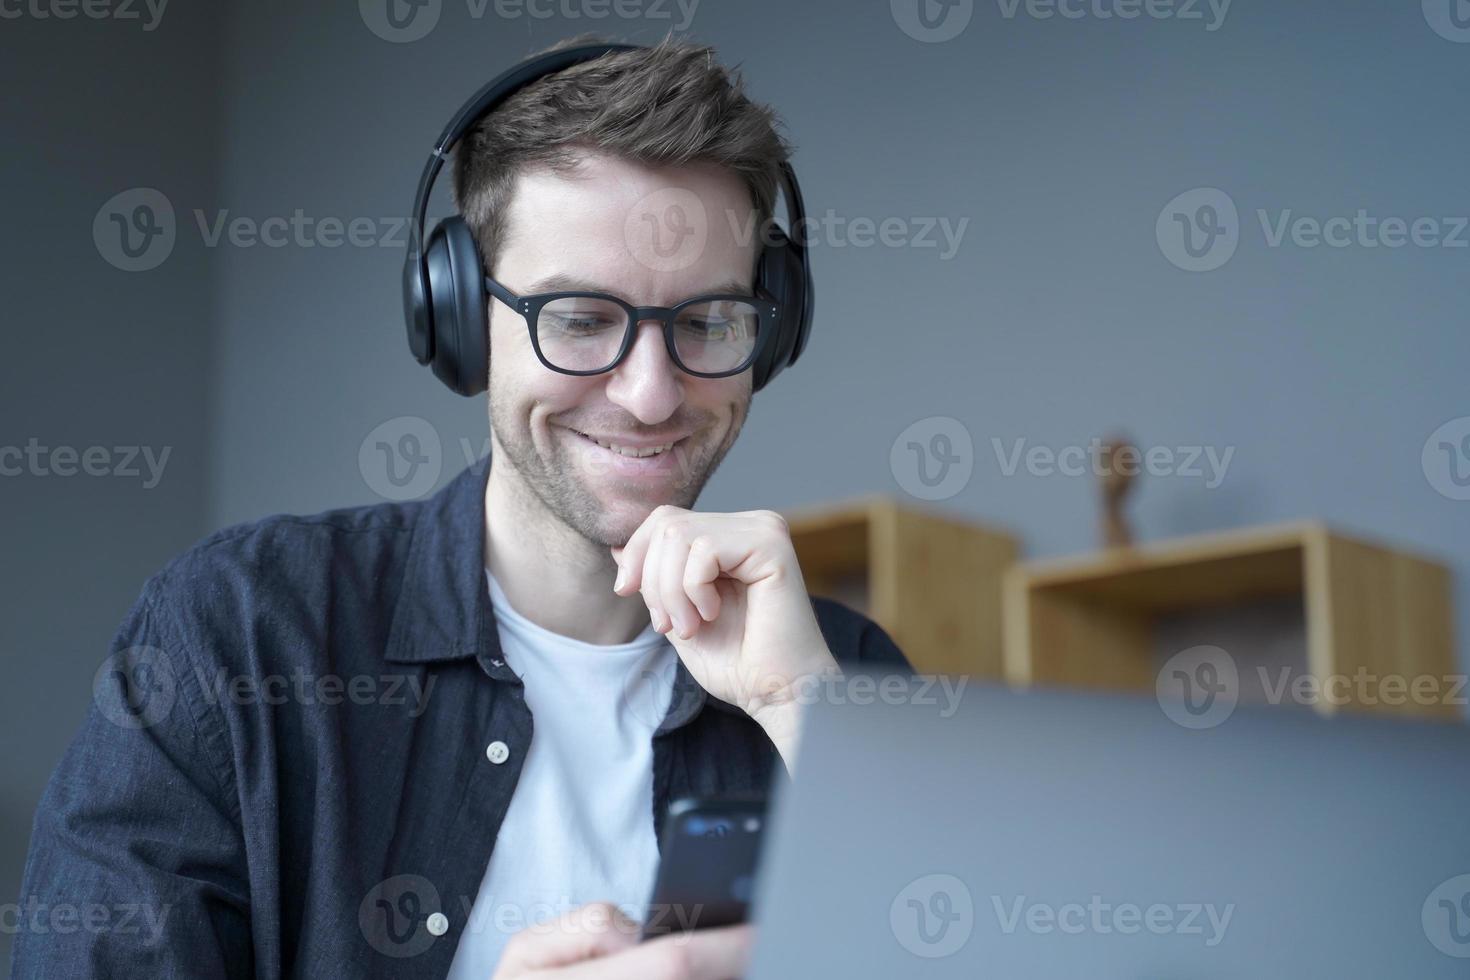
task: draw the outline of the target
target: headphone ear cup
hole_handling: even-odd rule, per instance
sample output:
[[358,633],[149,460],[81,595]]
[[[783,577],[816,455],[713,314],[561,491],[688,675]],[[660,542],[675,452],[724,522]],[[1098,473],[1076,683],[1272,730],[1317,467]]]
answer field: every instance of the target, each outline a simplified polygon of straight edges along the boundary
[[433,355],[431,314],[427,306],[425,276],[416,253],[411,252],[406,259],[402,277],[403,292],[408,341],[412,355],[420,365],[428,364]]
[[763,250],[758,268],[756,287],[777,302],[780,311],[775,335],[755,365],[753,390],[759,391],[787,366],[794,362],[805,342],[810,323],[810,313],[806,287],[807,279],[798,247],[789,240],[781,227],[772,225],[770,241]]
[[426,257],[428,280],[427,306],[431,314],[433,338],[431,369],[443,383],[460,395],[471,396],[485,391],[488,385],[488,324],[483,265],[476,240],[462,217],[452,216],[440,222],[429,236]]

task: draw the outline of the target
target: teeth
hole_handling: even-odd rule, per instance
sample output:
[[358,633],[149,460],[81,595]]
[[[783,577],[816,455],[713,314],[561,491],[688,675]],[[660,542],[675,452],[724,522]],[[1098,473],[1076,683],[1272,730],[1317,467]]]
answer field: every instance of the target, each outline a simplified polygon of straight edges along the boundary
[[635,447],[622,446],[602,441],[582,433],[589,439],[604,448],[629,458],[640,458],[658,455],[671,449],[673,444],[668,444],[640,449]]

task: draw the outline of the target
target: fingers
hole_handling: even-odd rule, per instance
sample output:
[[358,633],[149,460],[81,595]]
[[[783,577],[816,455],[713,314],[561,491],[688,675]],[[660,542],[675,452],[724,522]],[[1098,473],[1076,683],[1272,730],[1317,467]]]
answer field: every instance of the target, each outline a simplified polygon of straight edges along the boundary
[[641,588],[642,582],[641,577],[653,532],[662,523],[661,519],[666,512],[678,509],[666,506],[661,506],[654,509],[635,531],[625,546],[620,551],[614,548],[614,557],[619,562],[621,574],[618,587],[614,590],[621,595],[628,595]]
[[751,926],[733,926],[660,937],[597,960],[578,963],[544,974],[547,980],[690,980],[736,980],[747,971],[753,935]]
[[496,978],[520,977],[532,972],[605,957],[637,945],[639,928],[612,903],[600,902],[581,906],[551,921],[527,928],[515,934],[508,942],[496,970]]
[[656,508],[630,538],[626,546],[610,550],[620,569],[614,592],[625,596],[641,590],[657,632],[673,632],[687,640],[705,623],[718,617],[722,599],[715,582],[726,575],[749,585],[767,575],[783,571],[799,574],[785,521],[776,514],[762,511],[727,514],[696,513],[666,505]]
[[704,621],[712,622],[718,617],[721,606],[721,595],[715,584],[721,573],[718,552],[708,538],[701,535],[690,542],[688,561],[684,569],[683,588]]
[[685,530],[677,524],[667,523],[660,533],[659,547],[651,557],[651,562],[658,570],[656,582],[649,584],[647,590],[657,597],[659,605],[670,624],[670,629],[685,639],[691,637],[702,623],[702,618],[684,588],[685,572],[690,556],[690,541]]

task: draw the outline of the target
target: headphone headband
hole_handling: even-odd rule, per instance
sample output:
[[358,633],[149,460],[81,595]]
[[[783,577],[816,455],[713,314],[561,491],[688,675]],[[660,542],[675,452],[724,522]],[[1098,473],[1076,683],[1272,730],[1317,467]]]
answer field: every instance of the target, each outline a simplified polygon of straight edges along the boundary
[[636,49],[637,45],[617,44],[593,44],[549,52],[508,69],[487,83],[464,103],[446,126],[435,144],[421,174],[413,206],[409,246],[411,254],[421,256],[422,235],[431,189],[450,151],[477,120],[531,82],[569,67],[613,52]]

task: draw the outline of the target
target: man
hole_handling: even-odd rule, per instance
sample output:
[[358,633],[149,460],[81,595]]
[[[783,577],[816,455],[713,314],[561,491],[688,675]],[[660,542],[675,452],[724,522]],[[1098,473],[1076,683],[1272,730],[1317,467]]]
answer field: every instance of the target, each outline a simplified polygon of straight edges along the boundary
[[[86,725],[54,776],[38,812],[22,897],[14,976],[492,976],[735,977],[742,971],[751,935],[741,927],[638,943],[633,923],[650,894],[664,809],[677,797],[760,792],[793,765],[804,685],[853,662],[903,669],[902,656],[880,628],[847,608],[808,597],[784,521],[772,512],[702,513],[688,509],[737,437],[752,402],[750,358],[763,323],[738,297],[752,295],[755,262],[785,151],[769,110],[750,103],[704,47],[666,41],[653,48],[607,54],[531,84],[480,122],[456,152],[455,197],[478,243],[494,300],[488,313],[491,465],[467,469],[431,499],[264,520],[215,533],[151,578],[120,630]],[[655,206],[673,196],[705,215],[696,247],[674,262]],[[683,309],[673,324],[627,316],[626,305]],[[57,909],[92,917],[90,927],[58,928]],[[533,313],[511,303],[561,292]]]

